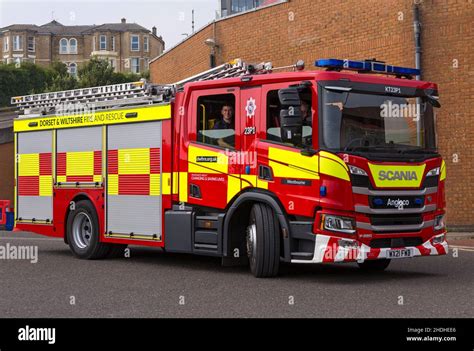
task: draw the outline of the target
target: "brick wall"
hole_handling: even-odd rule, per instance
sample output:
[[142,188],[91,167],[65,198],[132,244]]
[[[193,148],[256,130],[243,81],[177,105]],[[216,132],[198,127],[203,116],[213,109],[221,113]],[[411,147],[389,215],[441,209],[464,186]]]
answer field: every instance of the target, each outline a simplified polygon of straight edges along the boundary
[[[271,60],[275,66],[287,65],[303,58],[310,70],[315,59],[328,57],[362,59],[375,58],[397,65],[414,66],[414,45],[412,1],[408,0],[349,0],[292,0],[292,1],[224,19],[207,26],[180,45],[168,51],[150,65],[151,81],[159,83],[167,83],[177,81],[209,68],[209,49],[203,41],[214,36],[218,45],[217,60],[218,64],[238,57],[251,62]],[[439,84],[442,107],[438,114],[438,133],[440,150],[447,163],[448,178],[447,182],[448,222],[451,227],[457,226],[474,228],[474,154],[474,113],[471,106],[474,99],[474,8],[474,2],[470,0],[417,0],[421,9],[423,55],[422,60],[423,79],[434,81]]]

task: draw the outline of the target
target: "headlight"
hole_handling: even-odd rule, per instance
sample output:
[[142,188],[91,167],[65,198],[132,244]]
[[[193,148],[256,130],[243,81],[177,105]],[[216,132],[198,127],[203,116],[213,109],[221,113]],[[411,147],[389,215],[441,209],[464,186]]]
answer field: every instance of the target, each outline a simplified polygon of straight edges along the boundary
[[355,233],[355,229],[354,220],[351,218],[339,216],[331,215],[322,215],[322,229],[330,231],[341,232],[351,234]]
[[435,168],[429,171],[426,176],[428,177],[429,176],[436,176],[440,174],[440,167],[436,167],[438,168]]
[[440,215],[435,217],[434,228],[436,230],[440,230],[444,228],[445,227],[444,216],[445,215]]
[[367,176],[367,175],[366,171],[360,168],[355,166],[349,165],[348,168],[349,166],[350,173],[356,175]]

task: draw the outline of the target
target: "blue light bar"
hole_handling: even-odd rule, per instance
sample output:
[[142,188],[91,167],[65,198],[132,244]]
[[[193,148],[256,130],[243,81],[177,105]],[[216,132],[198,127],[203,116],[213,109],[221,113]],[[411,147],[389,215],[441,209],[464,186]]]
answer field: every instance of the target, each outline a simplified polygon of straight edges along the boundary
[[360,72],[369,73],[375,73],[410,77],[413,76],[417,76],[421,74],[420,69],[402,67],[387,65],[384,63],[371,60],[363,61],[358,61],[335,59],[320,59],[315,62],[315,66],[329,69],[338,70],[352,70]]

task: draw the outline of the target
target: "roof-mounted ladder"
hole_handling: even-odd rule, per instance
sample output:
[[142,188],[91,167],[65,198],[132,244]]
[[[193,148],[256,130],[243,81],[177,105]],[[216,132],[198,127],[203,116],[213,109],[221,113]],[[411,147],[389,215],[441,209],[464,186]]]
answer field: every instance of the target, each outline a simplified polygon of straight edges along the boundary
[[271,72],[272,68],[271,63],[263,63],[256,65],[248,65],[239,59],[234,60],[170,85],[151,84],[143,80],[135,82],[69,90],[21,96],[11,98],[11,104],[16,106],[20,110],[25,112],[19,118],[35,115],[60,114],[80,110],[96,110],[109,109],[124,106],[143,104],[144,105],[168,101],[177,91],[182,89],[186,83],[236,77],[248,74],[259,74]]

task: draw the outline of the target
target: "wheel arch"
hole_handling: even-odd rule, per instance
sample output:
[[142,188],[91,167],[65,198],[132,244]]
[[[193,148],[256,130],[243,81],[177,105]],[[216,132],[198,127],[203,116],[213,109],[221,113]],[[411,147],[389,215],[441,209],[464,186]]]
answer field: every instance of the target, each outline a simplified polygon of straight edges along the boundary
[[[64,233],[63,238],[65,243],[68,244],[67,233],[67,224],[68,218],[71,212],[71,205],[70,207],[71,202],[75,202],[76,203],[80,201],[85,200],[89,201],[94,207],[98,216],[99,216],[99,211],[96,204],[93,200],[89,194],[82,192],[76,194],[68,201],[68,205],[65,212],[64,219]],[[99,228],[100,226],[100,220],[99,222]]]
[[271,207],[277,217],[281,230],[281,239],[283,251],[282,256],[285,262],[291,261],[290,244],[289,236],[290,230],[289,222],[284,209],[280,201],[274,194],[267,190],[261,189],[252,189],[243,192],[235,198],[228,208],[224,221],[223,234],[223,256],[232,256],[233,238],[235,241],[235,236],[243,224],[239,219],[243,218],[248,219],[252,207],[254,203],[263,203]]

